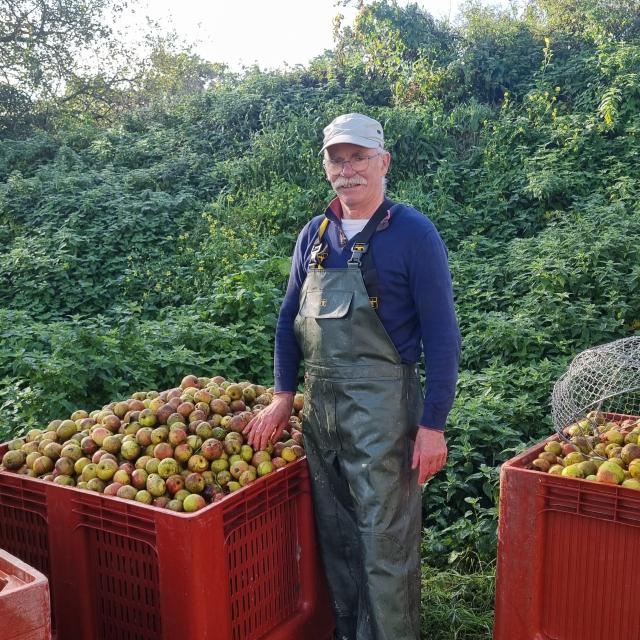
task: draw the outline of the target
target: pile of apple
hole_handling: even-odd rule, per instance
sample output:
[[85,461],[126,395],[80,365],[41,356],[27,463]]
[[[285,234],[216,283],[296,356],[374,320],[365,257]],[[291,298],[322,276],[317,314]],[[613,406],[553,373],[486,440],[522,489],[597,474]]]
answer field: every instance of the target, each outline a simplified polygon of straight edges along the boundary
[[273,389],[248,382],[233,383],[220,376],[210,378],[187,375],[178,387],[162,391],[135,392],[130,398],[112,403],[90,413],[78,409],[66,420],[52,420],[45,429],[32,429],[23,437],[11,441],[2,459],[0,468],[29,476],[177,511],[193,512],[294,461],[304,455],[301,421],[303,394],[295,394],[292,414],[287,428],[278,442],[258,452],[245,442],[242,431],[251,419],[273,400]]
[[640,435],[640,418],[628,418],[618,422],[608,421],[603,413],[593,410],[582,420],[566,427],[562,432],[568,441],[551,441],[545,444],[544,449],[532,463],[531,468],[547,473],[623,486],[634,489],[640,489],[640,446],[638,442]]

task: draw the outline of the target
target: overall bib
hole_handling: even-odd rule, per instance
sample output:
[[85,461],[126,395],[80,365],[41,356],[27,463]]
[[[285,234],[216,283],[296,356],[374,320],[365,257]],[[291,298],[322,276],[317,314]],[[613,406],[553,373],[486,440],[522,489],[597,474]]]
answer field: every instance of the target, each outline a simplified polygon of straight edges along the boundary
[[371,304],[358,261],[350,262],[348,268],[324,269],[312,261],[300,295],[300,309],[293,326],[305,360],[304,439],[310,471],[319,542],[336,618],[337,640],[419,640],[421,493],[416,471],[410,470],[413,444],[422,409],[422,395],[415,364],[404,364]]

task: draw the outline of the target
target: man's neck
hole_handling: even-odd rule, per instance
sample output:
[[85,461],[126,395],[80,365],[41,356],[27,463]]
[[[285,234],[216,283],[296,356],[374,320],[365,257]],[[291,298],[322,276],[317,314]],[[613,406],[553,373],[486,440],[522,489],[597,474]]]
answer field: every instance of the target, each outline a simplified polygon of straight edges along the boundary
[[348,207],[345,203],[341,202],[342,208],[342,217],[345,219],[370,219],[384,201],[385,198],[383,194],[378,201],[375,201],[375,204],[366,204],[358,208],[356,207]]

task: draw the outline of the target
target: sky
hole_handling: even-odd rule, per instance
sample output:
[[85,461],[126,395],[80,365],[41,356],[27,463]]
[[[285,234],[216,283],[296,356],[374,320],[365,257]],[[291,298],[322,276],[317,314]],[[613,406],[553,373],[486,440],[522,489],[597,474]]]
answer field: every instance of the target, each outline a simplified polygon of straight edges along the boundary
[[[126,21],[129,26],[143,28],[145,15],[157,22],[165,30],[173,29],[183,40],[195,44],[194,51],[209,62],[226,62],[234,71],[256,63],[263,69],[281,68],[298,64],[306,65],[312,58],[333,47],[332,33],[334,16],[340,13],[344,14],[346,23],[351,23],[356,12],[354,7],[342,7],[334,0],[140,0],[130,5],[136,8],[134,15],[128,14]],[[419,4],[435,17],[454,19],[462,0],[417,0]],[[406,6],[407,0],[399,0],[399,5]]]

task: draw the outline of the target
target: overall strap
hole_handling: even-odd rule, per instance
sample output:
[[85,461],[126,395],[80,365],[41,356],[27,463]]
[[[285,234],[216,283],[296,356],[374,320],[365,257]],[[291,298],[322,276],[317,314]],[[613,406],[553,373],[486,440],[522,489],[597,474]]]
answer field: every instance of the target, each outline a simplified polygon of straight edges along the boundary
[[378,310],[379,306],[379,283],[377,271],[373,259],[372,254],[369,250],[371,238],[378,228],[379,224],[387,214],[393,202],[385,198],[382,204],[368,221],[363,230],[355,236],[352,250],[352,254],[348,261],[348,267],[355,267],[360,268],[371,306],[374,310]]
[[325,261],[328,255],[328,249],[326,241],[322,241],[330,220],[327,216],[322,221],[317,232],[316,239],[312,247],[309,260],[309,268],[323,269],[322,263]]

